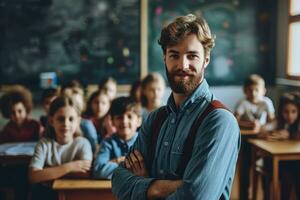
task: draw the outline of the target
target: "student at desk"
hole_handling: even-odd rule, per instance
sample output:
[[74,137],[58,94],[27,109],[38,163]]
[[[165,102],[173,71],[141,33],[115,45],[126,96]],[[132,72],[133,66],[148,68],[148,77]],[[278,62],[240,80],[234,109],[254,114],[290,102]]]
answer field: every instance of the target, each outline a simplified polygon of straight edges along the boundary
[[[33,141],[37,141],[41,135],[43,128],[37,120],[31,118],[30,115],[33,106],[32,99],[32,95],[30,91],[23,86],[14,86],[4,94],[1,98],[1,111],[3,116],[9,120],[0,133],[0,143],[26,142]],[[24,163],[7,164],[5,163],[0,166],[0,187],[7,187],[12,188],[15,196],[17,200],[22,199],[27,195],[29,184],[28,185],[27,171],[28,165],[25,161]]]
[[[71,100],[73,99],[66,97],[58,97],[51,103],[49,111],[49,125],[46,131],[47,137],[41,139],[36,146],[35,151],[30,164],[29,175],[29,179],[31,183],[39,183],[54,180],[72,172],[86,172],[90,170],[93,156],[91,146],[88,140],[79,136],[78,128],[80,121],[80,109],[76,103]],[[32,199],[43,199],[47,198],[55,200],[56,194],[48,188],[41,185],[37,185],[33,188],[32,195]]]
[[[275,110],[272,102],[269,98],[265,96],[266,91],[264,79],[260,76],[256,74],[251,74],[245,81],[243,86],[245,97],[239,101],[235,109],[235,117],[237,118],[239,125],[241,129],[252,130],[255,132],[259,132],[267,123],[273,123],[275,116]],[[241,165],[240,171],[241,175],[240,186],[240,199],[248,199],[249,176],[250,170],[250,165],[251,149],[250,145],[245,138],[242,138],[242,142],[240,154],[240,157],[239,157]]]
[[[261,138],[276,140],[290,139],[295,140],[295,139],[300,140],[300,94],[295,92],[291,93],[286,93],[281,96],[278,107],[278,113],[276,125],[275,124],[276,129],[270,132],[266,131],[262,131],[262,133],[258,136]],[[290,199],[291,189],[294,183],[298,199],[300,198],[300,161],[289,161],[281,163],[280,167],[281,189],[281,199]],[[270,165],[271,165],[270,161],[264,161],[264,166],[266,170],[270,170]]]
[[240,129],[251,129],[259,131],[262,126],[268,123],[273,121],[275,118],[275,110],[272,101],[267,97],[265,95],[266,92],[265,83],[262,77],[256,74],[251,74],[246,80],[244,84],[245,99],[240,100],[236,107],[235,111],[235,115],[239,123]]
[[116,127],[116,133],[109,138],[102,141],[100,149],[95,161],[94,166],[94,177],[99,178],[111,179],[114,169],[116,169],[120,163],[124,161],[127,154],[134,143],[136,139],[138,134],[137,129],[141,124],[141,109],[139,104],[133,99],[129,97],[120,97],[113,100],[109,113],[110,112],[114,126]]
[[0,134],[0,143],[11,142],[16,142],[37,141],[42,134],[43,128],[37,120],[30,118],[30,113],[32,109],[33,105],[32,100],[32,95],[30,91],[24,87],[16,87],[2,96],[0,101],[2,114],[4,117],[9,119],[8,123],[4,127]]

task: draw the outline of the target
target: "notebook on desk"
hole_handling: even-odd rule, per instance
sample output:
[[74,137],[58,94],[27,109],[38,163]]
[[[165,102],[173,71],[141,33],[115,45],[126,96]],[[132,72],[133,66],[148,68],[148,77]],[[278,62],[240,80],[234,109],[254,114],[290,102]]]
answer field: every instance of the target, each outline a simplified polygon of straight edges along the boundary
[[21,155],[32,156],[34,152],[34,149],[37,143],[38,142],[19,142],[15,143],[5,143],[0,145],[0,155],[11,156],[16,156]]

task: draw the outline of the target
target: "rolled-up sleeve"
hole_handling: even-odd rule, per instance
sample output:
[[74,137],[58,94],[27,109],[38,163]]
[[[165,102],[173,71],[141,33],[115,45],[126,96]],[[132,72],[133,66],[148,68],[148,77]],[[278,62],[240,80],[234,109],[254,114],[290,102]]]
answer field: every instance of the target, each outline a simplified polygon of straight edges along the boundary
[[183,178],[183,186],[179,188],[167,198],[168,200],[177,199],[190,199],[213,200],[219,200],[222,194],[224,199],[229,199],[235,170],[236,163],[240,146],[240,133],[238,125],[233,115],[227,111],[218,109],[208,115],[198,130],[191,158],[185,170]]

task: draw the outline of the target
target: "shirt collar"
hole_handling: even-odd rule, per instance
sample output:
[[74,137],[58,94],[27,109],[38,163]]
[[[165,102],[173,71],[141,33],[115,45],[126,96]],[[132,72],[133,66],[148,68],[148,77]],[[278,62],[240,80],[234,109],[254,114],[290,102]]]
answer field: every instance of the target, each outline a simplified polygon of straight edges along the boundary
[[[189,96],[180,106],[179,110],[184,110],[188,108],[189,106],[190,105],[199,100],[205,98],[211,99],[212,98],[212,94],[209,90],[209,86],[205,78],[199,85]],[[172,92],[168,99],[167,106],[174,112],[179,109],[176,108],[176,107],[173,96],[173,94]]]
[[126,141],[125,141],[120,138],[115,134],[114,135],[114,136],[118,142],[122,144],[126,143],[128,146],[132,146],[134,143],[138,135],[138,132],[136,132],[133,137]]

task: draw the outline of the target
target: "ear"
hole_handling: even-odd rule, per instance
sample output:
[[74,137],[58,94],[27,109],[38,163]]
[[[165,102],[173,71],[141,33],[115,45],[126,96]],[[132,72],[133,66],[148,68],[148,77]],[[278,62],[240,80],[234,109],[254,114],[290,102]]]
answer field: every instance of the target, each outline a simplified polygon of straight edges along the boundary
[[205,69],[208,65],[210,61],[210,56],[206,56],[204,62],[204,67]]

